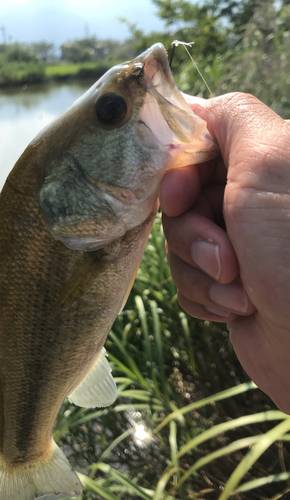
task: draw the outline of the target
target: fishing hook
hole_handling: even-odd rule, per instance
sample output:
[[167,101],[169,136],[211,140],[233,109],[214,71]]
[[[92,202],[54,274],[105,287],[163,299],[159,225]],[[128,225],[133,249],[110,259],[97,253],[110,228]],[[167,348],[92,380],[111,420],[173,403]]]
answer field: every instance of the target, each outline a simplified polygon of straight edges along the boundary
[[173,58],[174,53],[175,51],[175,47],[176,47],[181,44],[182,45],[186,48],[185,46],[188,45],[186,46],[193,47],[191,46],[195,43],[194,42],[186,43],[188,42],[183,42],[178,40],[174,40],[171,44],[171,52],[169,64],[170,68],[171,69]]
[[175,47],[179,46],[178,45],[178,41],[176,40],[171,43],[171,52],[169,64],[171,70],[172,66],[173,56],[174,55]]

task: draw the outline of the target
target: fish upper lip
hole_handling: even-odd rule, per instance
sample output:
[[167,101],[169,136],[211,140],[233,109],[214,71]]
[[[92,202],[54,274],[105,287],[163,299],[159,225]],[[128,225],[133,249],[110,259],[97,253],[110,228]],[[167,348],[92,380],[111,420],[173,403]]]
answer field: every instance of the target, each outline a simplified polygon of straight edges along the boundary
[[161,79],[163,78],[171,80],[172,76],[167,57],[167,53],[164,47],[160,44],[154,44],[148,51],[149,53],[144,62],[144,72],[148,79],[154,84],[154,81],[159,72]]
[[154,79],[160,70],[160,64],[158,60],[154,57],[150,57],[144,64],[144,72],[147,78],[153,83],[154,83]]
[[145,78],[152,84],[154,85],[157,75],[159,74],[161,79],[165,79],[169,82],[171,86],[175,85],[170,68],[168,60],[167,53],[164,47],[161,43],[157,43],[152,46],[148,49],[135,60],[135,63],[142,63],[144,68],[143,70]]

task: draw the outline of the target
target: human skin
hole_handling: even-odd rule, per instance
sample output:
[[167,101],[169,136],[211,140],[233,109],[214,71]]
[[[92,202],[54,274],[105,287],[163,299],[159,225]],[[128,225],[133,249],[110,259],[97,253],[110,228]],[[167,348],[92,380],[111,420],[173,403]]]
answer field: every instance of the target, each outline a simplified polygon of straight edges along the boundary
[[160,202],[163,213],[163,223],[167,244],[168,259],[173,279],[178,289],[178,299],[182,308],[192,316],[206,320],[227,322],[230,333],[230,338],[239,360],[250,377],[264,392],[268,394],[282,411],[290,413],[290,225],[290,124],[280,117],[254,97],[246,94],[236,93],[190,104],[194,112],[207,121],[208,129],[220,145],[221,157],[206,163],[167,172],[160,185]]

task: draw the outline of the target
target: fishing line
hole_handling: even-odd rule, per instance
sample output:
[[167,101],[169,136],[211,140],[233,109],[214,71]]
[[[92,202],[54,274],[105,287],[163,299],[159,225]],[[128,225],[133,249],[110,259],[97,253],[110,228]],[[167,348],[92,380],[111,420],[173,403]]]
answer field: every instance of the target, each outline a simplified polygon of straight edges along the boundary
[[183,46],[190,58],[194,66],[195,67],[204,83],[210,94],[212,97],[212,92],[209,86],[205,80],[195,61],[194,60],[186,46],[193,47],[191,46],[195,43],[193,42],[188,43],[176,40],[171,43],[171,49],[172,47],[169,65],[171,69],[173,57],[175,49],[178,45],[183,45]]

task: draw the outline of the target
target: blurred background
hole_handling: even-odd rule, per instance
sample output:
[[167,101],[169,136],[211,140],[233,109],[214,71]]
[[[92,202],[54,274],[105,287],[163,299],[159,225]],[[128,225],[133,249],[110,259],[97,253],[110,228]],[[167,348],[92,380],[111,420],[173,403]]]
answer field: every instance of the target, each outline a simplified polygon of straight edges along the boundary
[[[149,500],[249,499],[274,500],[290,498],[290,422],[288,417],[275,409],[273,403],[252,384],[239,364],[231,347],[225,325],[219,325],[190,318],[180,309],[166,260],[160,214],[158,214],[136,281],[124,311],[118,316],[106,344],[118,388],[118,401],[108,409],[87,410],[65,403],[55,425],[55,438],[79,473],[85,487],[82,500],[104,499]],[[110,67],[133,58],[156,42],[162,42],[170,53],[172,40],[195,43],[189,50],[211,90],[211,95],[182,45],[176,48],[172,68],[178,87],[188,94],[208,97],[234,91],[251,92],[284,118],[290,118],[290,0],[205,0],[200,2],[180,0],[36,0],[0,0],[0,182],[1,186],[19,156],[38,131],[64,110]]]

